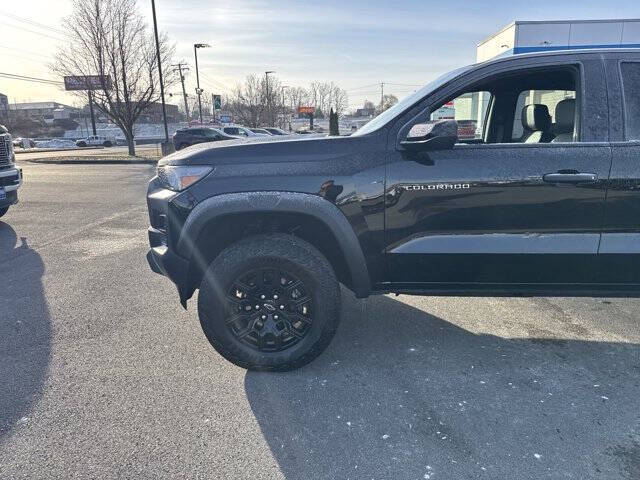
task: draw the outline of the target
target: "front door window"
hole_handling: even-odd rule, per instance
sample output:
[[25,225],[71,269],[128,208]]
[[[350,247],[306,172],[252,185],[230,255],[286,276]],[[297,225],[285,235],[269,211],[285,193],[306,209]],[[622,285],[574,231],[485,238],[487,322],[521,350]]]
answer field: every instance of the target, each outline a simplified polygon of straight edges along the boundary
[[433,111],[430,116],[430,120],[442,120],[449,119],[456,120],[458,124],[458,135],[459,141],[464,142],[483,139],[484,125],[488,108],[492,95],[486,91],[478,91],[463,94],[444,104],[439,108]]

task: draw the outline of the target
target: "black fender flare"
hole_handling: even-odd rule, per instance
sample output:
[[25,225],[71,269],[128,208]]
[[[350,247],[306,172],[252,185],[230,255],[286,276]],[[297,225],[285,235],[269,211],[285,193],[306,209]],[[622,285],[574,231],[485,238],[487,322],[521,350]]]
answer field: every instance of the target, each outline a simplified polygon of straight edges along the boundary
[[179,255],[190,260],[197,240],[204,227],[215,218],[231,214],[269,212],[296,213],[311,216],[322,222],[334,235],[341,249],[351,276],[353,290],[358,298],[367,297],[371,291],[371,283],[363,251],[352,227],[345,216],[334,204],[319,196],[305,193],[268,191],[221,194],[202,201],[191,211],[185,222],[178,240],[176,250]]

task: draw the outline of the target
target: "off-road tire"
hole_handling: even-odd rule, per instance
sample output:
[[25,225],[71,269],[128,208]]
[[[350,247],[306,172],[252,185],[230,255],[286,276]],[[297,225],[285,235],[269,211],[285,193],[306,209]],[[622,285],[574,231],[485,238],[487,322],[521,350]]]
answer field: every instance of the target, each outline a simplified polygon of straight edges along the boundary
[[2,217],[8,212],[9,208],[9,206],[2,208],[0,208],[0,217]]
[[[243,239],[223,250],[209,266],[201,282],[198,301],[199,319],[205,335],[214,348],[225,358],[236,365],[250,370],[283,371],[296,369],[312,361],[325,350],[333,337],[339,324],[341,301],[340,288],[333,269],[325,257],[311,244],[294,236],[283,234],[262,234]],[[265,352],[244,343],[235,336],[225,322],[225,294],[233,285],[234,280],[245,273],[259,268],[273,268],[293,274],[303,282],[314,305],[313,320],[306,335],[293,345],[281,351]]]

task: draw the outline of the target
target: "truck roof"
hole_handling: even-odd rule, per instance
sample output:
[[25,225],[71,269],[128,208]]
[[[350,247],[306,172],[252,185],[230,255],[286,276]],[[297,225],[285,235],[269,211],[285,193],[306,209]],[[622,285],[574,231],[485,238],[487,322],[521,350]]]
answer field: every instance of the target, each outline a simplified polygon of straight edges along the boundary
[[640,53],[640,47],[608,47],[586,48],[573,48],[553,49],[551,46],[548,51],[541,51],[518,53],[512,53],[498,56],[491,59],[473,64],[477,66],[503,62],[513,59],[547,57],[555,56],[574,55],[600,53],[604,54],[605,53],[633,53],[637,54]]

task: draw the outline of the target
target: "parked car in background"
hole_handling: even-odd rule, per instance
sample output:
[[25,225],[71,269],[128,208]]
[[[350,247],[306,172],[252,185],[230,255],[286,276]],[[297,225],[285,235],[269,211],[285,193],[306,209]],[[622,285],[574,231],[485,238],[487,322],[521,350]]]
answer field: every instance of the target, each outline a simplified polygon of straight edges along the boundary
[[483,131],[477,132],[477,122],[474,120],[458,120],[458,138],[461,140],[472,140],[478,138],[482,133]]
[[29,138],[17,137],[18,138],[13,138],[13,139],[12,143],[14,148],[16,147],[20,147],[24,149],[29,148],[31,148],[35,146],[35,142],[33,139]]
[[189,127],[183,129],[177,130],[173,137],[173,142],[176,150],[180,150],[189,146],[201,143],[237,139],[237,136],[228,135],[217,129],[209,127]]
[[296,131],[295,133],[301,135],[302,135],[325,136],[325,132],[323,128],[321,127],[315,127],[314,129],[310,129],[307,127],[303,127]]
[[247,137],[266,136],[270,134],[262,133],[255,133],[250,129],[245,127],[239,126],[227,126],[222,128],[222,130],[225,134],[234,136],[239,137]]
[[263,129],[267,131],[272,135],[288,135],[291,133],[284,130],[276,127],[266,127]]
[[95,135],[82,139],[80,139],[75,142],[77,147],[98,146],[110,147],[116,145],[116,141],[115,137],[110,137]]
[[21,169],[15,167],[15,154],[13,148],[12,138],[7,129],[2,125],[0,125],[0,217],[7,213],[10,206],[18,202],[18,197],[17,192],[22,183],[22,173]]
[[254,133],[261,135],[267,135],[271,136],[273,134],[264,128],[251,128],[250,130]]

